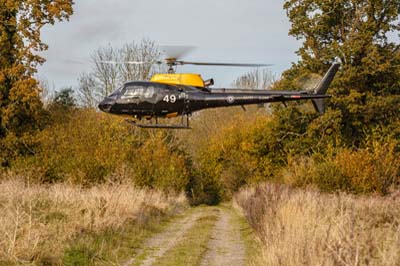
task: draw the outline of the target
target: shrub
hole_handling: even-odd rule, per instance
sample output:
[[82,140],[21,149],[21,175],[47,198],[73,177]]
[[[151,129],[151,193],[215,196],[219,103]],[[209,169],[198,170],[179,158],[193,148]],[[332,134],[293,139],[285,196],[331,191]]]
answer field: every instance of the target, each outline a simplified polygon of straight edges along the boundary
[[[329,147],[337,147],[342,141],[339,135],[341,118],[339,113],[330,110],[324,115],[313,120],[317,116],[314,112],[305,114],[292,107],[285,109],[278,109],[273,115],[269,116],[264,113],[253,112],[251,118],[249,115],[235,114],[234,122],[222,127],[219,134],[211,136],[210,141],[203,148],[199,154],[199,164],[201,171],[207,175],[218,178],[222,186],[224,197],[228,198],[243,186],[267,180],[276,180],[281,181],[279,174],[288,164],[293,166],[293,158],[307,157],[316,153],[329,156]],[[311,179],[297,180],[296,183],[312,183]],[[330,179],[325,179],[326,187],[331,187]],[[329,168],[328,164],[321,168]]]
[[253,119],[249,119],[244,116],[236,115],[236,122],[229,125],[222,129],[220,134],[213,136],[207,145],[203,146],[201,150],[198,154],[198,160],[197,165],[203,177],[208,176],[208,180],[217,179],[221,187],[222,197],[226,198],[230,198],[232,194],[244,185],[253,183],[264,179],[272,174],[270,170],[274,168],[269,159],[264,153],[265,147],[263,146],[264,142],[260,141],[260,135],[263,130],[267,128],[266,124],[268,124],[269,118],[256,115]]
[[310,185],[314,185],[325,191],[336,191],[340,190],[355,193],[374,193],[386,194],[400,185],[400,158],[399,154],[396,150],[396,141],[392,140],[388,140],[383,143],[379,142],[374,142],[371,147],[357,150],[346,149],[346,148],[338,150],[336,155],[332,155],[322,159],[317,153],[312,157],[297,157],[289,159],[288,167],[282,170],[282,177],[285,183],[303,187]]
[[167,133],[161,131],[144,141],[143,145],[136,149],[134,154],[129,157],[134,174],[133,175],[133,179],[134,183],[140,186],[143,186],[159,188],[165,190],[181,191],[185,188],[189,181],[189,168],[187,164],[186,155],[176,147],[174,143],[168,143],[168,141],[163,141]]
[[134,141],[134,136],[131,136],[125,125],[119,119],[113,120],[91,110],[72,110],[66,113],[66,120],[62,121],[57,121],[35,136],[38,142],[38,146],[34,151],[34,156],[20,157],[14,164],[15,167],[37,171],[37,175],[35,179],[40,182],[48,182],[52,183],[60,181],[65,181],[78,184],[89,184],[104,181],[106,176],[114,171],[115,167],[124,161],[126,146]]
[[117,182],[133,182],[136,186],[159,188],[164,190],[183,191],[189,181],[190,170],[187,163],[187,155],[180,150],[177,143],[168,132],[160,131],[154,134],[154,132],[135,129],[121,119],[107,115],[88,109],[74,109],[66,113],[66,121],[56,121],[50,126],[36,135],[37,145],[32,156],[19,157],[13,164],[14,168],[24,172],[32,172],[32,181],[43,183],[65,182],[88,186],[108,181]]
[[395,151],[395,142],[392,140],[384,143],[374,142],[371,148],[360,149],[360,150],[354,152],[346,150],[338,154],[334,160],[335,165],[340,169],[340,173],[347,179],[350,180],[351,186],[351,191],[358,193],[373,192],[377,192],[383,194],[388,194],[390,190],[400,185],[400,154]]
[[189,182],[187,186],[187,195],[189,199],[191,205],[198,205],[203,204],[212,205],[216,205],[222,201],[224,196],[223,191],[223,187],[220,181],[217,177],[208,175],[200,172],[193,173]]

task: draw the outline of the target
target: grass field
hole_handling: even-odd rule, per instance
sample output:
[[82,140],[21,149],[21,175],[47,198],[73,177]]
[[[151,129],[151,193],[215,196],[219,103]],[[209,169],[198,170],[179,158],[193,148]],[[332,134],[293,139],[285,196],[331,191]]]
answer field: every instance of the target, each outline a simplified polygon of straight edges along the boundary
[[[129,185],[120,184],[108,185],[101,185],[86,189],[65,184],[49,185],[29,185],[23,181],[0,181],[0,236],[0,265],[19,265],[23,264],[44,265],[85,265],[92,260],[103,261],[106,266],[108,261],[118,261],[120,256],[124,257],[124,250],[131,250],[153,230],[159,222],[187,207],[185,195],[167,195],[158,191],[137,189]],[[135,236],[129,241],[120,241],[126,235]]]
[[[261,252],[244,220],[228,208],[226,204],[218,207],[199,207],[189,209],[185,195],[170,195],[154,190],[139,189],[127,184],[100,185],[88,188],[64,184],[48,185],[32,185],[13,177],[10,181],[4,180],[0,182],[0,261],[0,265],[118,265],[122,262],[132,261],[133,265],[146,255],[156,252],[160,248],[167,248],[162,256],[153,258],[156,265],[184,265],[188,262],[193,265],[200,265],[209,251],[222,249],[211,244],[216,238],[212,233],[224,219],[229,222],[224,228],[230,224],[240,233],[236,236],[244,252],[241,259],[248,265],[400,265],[400,192],[386,197],[374,196],[357,196],[345,194],[328,194],[313,190],[294,189],[284,185],[264,184],[251,188],[243,189],[235,195],[233,204],[246,218],[256,233],[261,244]],[[149,249],[149,239],[157,239],[170,245]],[[228,241],[229,235],[223,236],[222,231],[218,231],[220,239]]]
[[292,189],[286,186],[269,184],[264,184],[254,188],[243,189],[235,196],[234,203],[245,215],[257,233],[263,245],[263,265],[270,265],[375,265],[400,265],[400,192],[394,193],[389,197],[367,196],[355,196],[343,194],[325,194],[316,191]]

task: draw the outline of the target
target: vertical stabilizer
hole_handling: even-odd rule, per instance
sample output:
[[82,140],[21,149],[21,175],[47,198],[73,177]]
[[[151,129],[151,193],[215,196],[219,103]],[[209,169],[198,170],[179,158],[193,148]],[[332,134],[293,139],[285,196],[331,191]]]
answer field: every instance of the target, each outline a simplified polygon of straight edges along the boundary
[[[336,62],[331,65],[331,66],[325,75],[314,89],[314,94],[319,95],[324,95],[327,91],[336,74],[339,69],[340,65],[341,64]],[[325,106],[324,99],[314,99],[312,101],[315,108],[319,113],[323,113],[325,110]]]

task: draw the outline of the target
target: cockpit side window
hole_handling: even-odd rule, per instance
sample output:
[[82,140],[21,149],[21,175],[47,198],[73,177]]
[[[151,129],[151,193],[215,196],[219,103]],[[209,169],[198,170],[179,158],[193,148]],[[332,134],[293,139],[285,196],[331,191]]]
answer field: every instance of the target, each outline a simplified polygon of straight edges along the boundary
[[129,86],[127,87],[126,87],[125,91],[121,97],[121,99],[125,99],[138,98],[144,94],[144,89],[143,87],[135,86]]
[[153,97],[155,93],[155,88],[152,86],[148,86],[148,87],[129,85],[131,86],[127,86],[122,96],[121,95],[121,99],[129,99],[142,98],[146,99],[153,98]]

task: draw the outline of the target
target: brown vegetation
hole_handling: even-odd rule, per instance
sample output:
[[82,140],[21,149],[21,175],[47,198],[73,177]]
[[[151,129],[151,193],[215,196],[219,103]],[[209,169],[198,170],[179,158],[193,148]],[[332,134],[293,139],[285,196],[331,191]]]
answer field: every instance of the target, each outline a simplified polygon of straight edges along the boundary
[[263,245],[263,255],[264,265],[400,265],[400,201],[399,192],[395,193],[390,197],[377,197],[354,196],[343,194],[325,194],[316,191],[292,189],[286,186],[280,185],[265,184],[241,190],[234,198],[235,205],[243,212],[257,233]]
[[117,185],[98,185],[88,189],[62,184],[48,186],[25,183],[15,176],[9,176],[10,181],[1,181],[0,186],[0,235],[0,264],[8,265],[13,264],[18,265],[31,262],[55,265],[60,264],[64,250],[73,239],[89,233],[98,234],[107,231],[118,230],[130,223],[135,223],[144,227],[147,220],[155,216],[161,217],[170,214],[187,205],[185,195],[168,195],[156,190],[146,190],[123,184]]
[[13,169],[24,174],[30,173],[31,181],[46,183],[65,182],[87,186],[109,181],[116,182],[131,182],[138,186],[155,187],[179,192],[184,190],[189,178],[188,171],[187,158],[170,133],[165,131],[152,132],[148,131],[141,131],[132,127],[121,118],[102,114],[90,109],[53,110],[52,117],[55,121],[45,129],[37,133],[34,138],[36,142],[32,156],[19,157],[13,164]]
[[[301,187],[314,186],[322,190],[331,192],[342,191],[354,193],[378,193],[384,195],[400,186],[400,139],[388,134],[379,134],[373,135],[359,148],[346,146],[341,144],[340,135],[336,130],[338,126],[335,121],[324,121],[323,117],[315,119],[312,123],[308,123],[308,118],[291,107],[268,116],[263,113],[251,112],[252,118],[248,114],[232,113],[233,121],[219,129],[219,134],[210,134],[207,142],[200,148],[196,158],[202,174],[211,179],[215,179],[220,188],[219,193],[224,197],[228,198],[244,185],[250,185],[262,181],[269,180]],[[332,115],[331,111],[326,115]]]
[[286,183],[296,186],[305,187],[309,185],[314,185],[325,191],[345,191],[355,193],[365,193],[376,192],[384,195],[399,187],[400,183],[400,157],[398,152],[396,152],[396,142],[390,139],[383,143],[375,142],[368,148],[360,149],[355,151],[350,149],[343,148],[337,150],[335,155],[324,157],[319,154],[315,154],[311,157],[296,157],[288,159],[288,166],[282,170],[282,180]]

